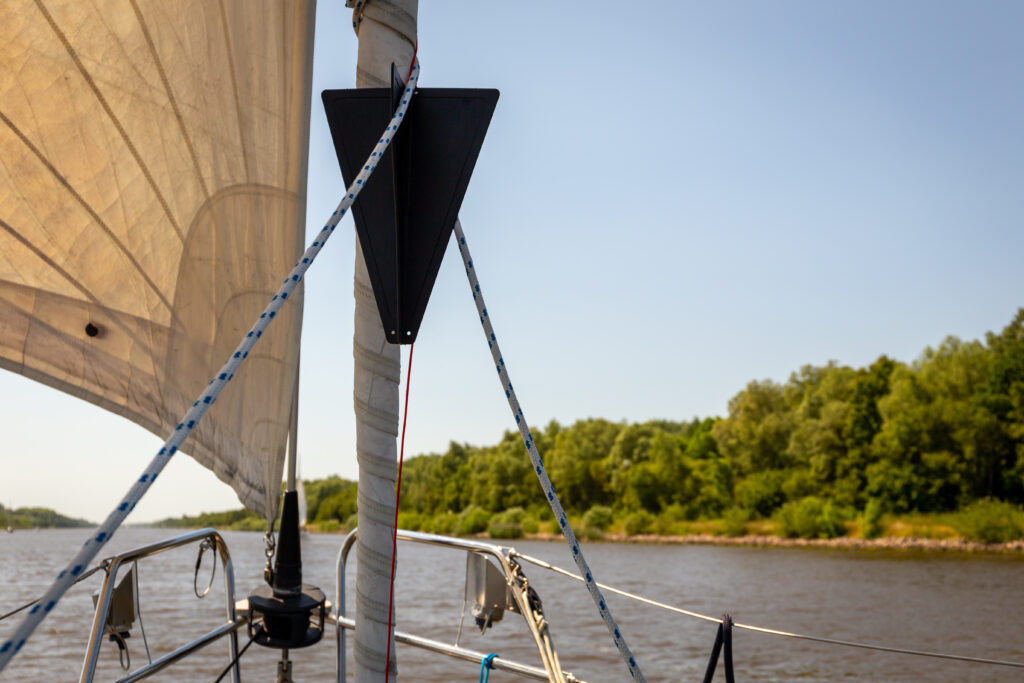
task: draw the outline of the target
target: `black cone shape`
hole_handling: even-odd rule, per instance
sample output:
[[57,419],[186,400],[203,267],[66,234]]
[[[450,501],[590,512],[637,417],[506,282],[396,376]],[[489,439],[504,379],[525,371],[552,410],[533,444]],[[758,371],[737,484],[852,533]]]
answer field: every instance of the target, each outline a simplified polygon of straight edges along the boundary
[[[354,203],[353,215],[387,340],[392,343],[410,343],[414,341],[499,95],[496,89],[418,89],[415,93],[397,134]],[[390,89],[327,90],[321,94],[346,187],[355,180],[390,120],[398,99],[406,96],[403,87],[394,92]]]
[[289,594],[301,592],[302,587],[302,571],[298,503],[298,495],[295,490],[285,492],[276,554],[273,587],[275,594]]
[[248,596],[248,630],[252,640],[263,646],[284,649],[307,647],[319,641],[322,637],[327,608],[325,595],[318,587],[302,584],[301,552],[299,532],[298,493],[293,490],[285,493],[273,573],[268,585],[262,585]]

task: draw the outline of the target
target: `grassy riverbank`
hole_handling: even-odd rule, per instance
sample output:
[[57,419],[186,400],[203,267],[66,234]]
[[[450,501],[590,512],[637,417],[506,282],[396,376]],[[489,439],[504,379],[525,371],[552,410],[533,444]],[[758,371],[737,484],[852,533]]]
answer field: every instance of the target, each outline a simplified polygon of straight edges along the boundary
[[[999,505],[982,510],[935,514],[887,515],[869,524],[857,520],[845,522],[837,535],[826,537],[793,535],[782,521],[767,519],[739,522],[735,519],[680,521],[651,517],[642,529],[627,527],[627,519],[604,519],[600,513],[569,518],[580,540],[620,543],[735,545],[763,547],[815,547],[860,550],[934,550],[964,552],[1001,552],[1024,553],[1024,514],[1018,509]],[[489,516],[472,511],[463,515],[447,515],[438,528],[406,513],[400,514],[400,526],[405,529],[489,539],[502,542],[520,539],[554,541],[562,539],[558,529],[550,520],[541,521],[520,510],[515,509]],[[265,531],[266,523],[253,513],[241,509],[163,520],[155,525],[167,528],[212,528],[240,531]],[[350,514],[345,525],[331,519],[310,522],[307,529],[313,533],[344,534],[358,523],[356,516]]]
[[[1024,551],[1024,514],[1011,508],[1009,518],[998,514],[1006,509],[1000,506],[995,510],[925,515],[885,516],[868,527],[855,521],[845,522],[840,533],[827,537],[803,537],[790,533],[783,523],[770,519],[745,522],[741,525],[727,519],[681,522],[653,518],[643,529],[627,528],[626,521],[613,520],[602,529],[595,526],[594,515],[569,519],[581,540],[606,542],[736,545],[779,547],[825,547],[859,549],[935,549],[940,550],[1016,552]],[[558,528],[551,521],[541,522],[520,511],[512,510],[488,518],[478,515],[451,515],[452,519],[440,528],[418,524],[415,518],[406,514],[400,515],[400,527],[406,529],[491,539],[501,541],[524,538],[532,540],[557,540],[561,538]],[[317,533],[345,533],[348,527],[329,521],[310,524],[310,531]]]

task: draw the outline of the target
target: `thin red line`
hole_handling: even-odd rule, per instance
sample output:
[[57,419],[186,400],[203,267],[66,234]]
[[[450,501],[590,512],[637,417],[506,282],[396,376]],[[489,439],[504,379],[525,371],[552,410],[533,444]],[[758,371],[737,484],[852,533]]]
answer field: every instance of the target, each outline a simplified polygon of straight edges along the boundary
[[[396,559],[397,553],[397,532],[402,470],[404,459],[404,443],[406,430],[413,349],[415,344],[411,344],[407,368],[406,390],[402,426],[400,448],[396,485],[396,496],[393,533],[393,542],[391,564],[391,573],[389,585],[388,632],[385,666],[385,683],[388,681],[390,669],[390,655],[392,639],[392,616]],[[417,39],[406,80],[408,84],[415,67],[418,48],[418,40]]]
[[388,627],[388,638],[385,665],[385,683],[388,681],[390,668],[390,656],[392,637],[392,616],[396,559],[397,533],[402,471],[402,467],[404,459],[404,445],[407,421],[412,359],[414,344],[411,344],[407,367],[406,391],[404,404],[400,446],[396,485],[396,496],[394,520],[390,583],[389,588]]

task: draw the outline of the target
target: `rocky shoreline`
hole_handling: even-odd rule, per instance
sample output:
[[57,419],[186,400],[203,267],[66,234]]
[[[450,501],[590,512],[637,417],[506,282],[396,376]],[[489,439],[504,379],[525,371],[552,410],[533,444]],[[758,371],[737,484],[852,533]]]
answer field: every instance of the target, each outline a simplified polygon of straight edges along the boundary
[[[869,539],[854,537],[841,537],[829,539],[786,538],[768,535],[749,535],[733,537],[704,534],[672,535],[654,535],[648,534],[629,536],[622,534],[606,534],[602,540],[608,542],[648,544],[706,545],[792,548],[819,548],[853,550],[918,550],[972,553],[1024,553],[1024,540],[1002,543],[987,544],[960,538],[933,539],[909,537],[888,537]],[[554,534],[528,534],[527,538],[533,540],[560,540],[561,536]]]

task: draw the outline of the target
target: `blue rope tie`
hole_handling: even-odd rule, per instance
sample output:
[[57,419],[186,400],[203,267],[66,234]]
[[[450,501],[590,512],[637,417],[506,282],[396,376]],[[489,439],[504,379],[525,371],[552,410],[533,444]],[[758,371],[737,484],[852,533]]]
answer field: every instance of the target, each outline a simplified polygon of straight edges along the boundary
[[481,660],[481,667],[479,683],[488,683],[489,672],[493,667],[493,659],[499,656],[494,653],[490,653]]

